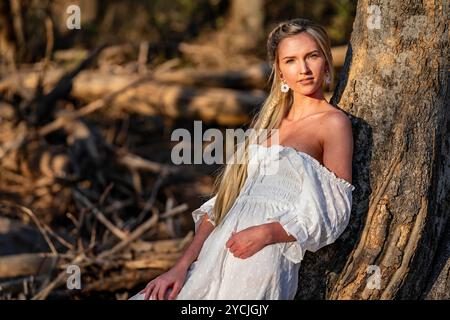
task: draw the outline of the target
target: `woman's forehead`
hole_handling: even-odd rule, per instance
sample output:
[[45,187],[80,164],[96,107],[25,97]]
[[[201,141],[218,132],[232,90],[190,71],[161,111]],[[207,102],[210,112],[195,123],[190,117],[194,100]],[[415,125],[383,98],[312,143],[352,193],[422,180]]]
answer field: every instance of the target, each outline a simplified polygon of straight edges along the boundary
[[292,56],[305,54],[315,50],[320,49],[317,43],[313,37],[303,31],[302,33],[282,39],[278,48],[279,57],[282,58],[285,56]]

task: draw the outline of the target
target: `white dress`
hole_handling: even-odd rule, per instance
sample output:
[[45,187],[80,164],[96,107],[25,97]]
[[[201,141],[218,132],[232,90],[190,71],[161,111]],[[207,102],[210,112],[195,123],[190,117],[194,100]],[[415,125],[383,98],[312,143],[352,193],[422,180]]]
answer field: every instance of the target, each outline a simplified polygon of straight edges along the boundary
[[[352,204],[352,191],[356,188],[347,181],[338,177],[331,171],[319,163],[314,157],[290,147],[276,144],[266,147],[259,144],[251,144],[249,150],[250,156],[247,179],[238,197],[221,224],[215,228],[205,241],[197,259],[189,268],[184,285],[176,299],[206,299],[210,300],[235,299],[261,300],[265,299],[290,300],[294,298],[297,290],[300,264],[306,250],[314,252],[336,240],[348,226]],[[237,232],[252,226],[268,223],[278,221],[288,234],[295,237],[296,241],[269,245],[247,259],[235,258],[225,245],[233,231]],[[196,233],[203,214],[208,214],[208,220],[214,224],[212,210],[216,195],[192,212]],[[130,299],[139,300],[143,299],[143,294],[138,294]]]

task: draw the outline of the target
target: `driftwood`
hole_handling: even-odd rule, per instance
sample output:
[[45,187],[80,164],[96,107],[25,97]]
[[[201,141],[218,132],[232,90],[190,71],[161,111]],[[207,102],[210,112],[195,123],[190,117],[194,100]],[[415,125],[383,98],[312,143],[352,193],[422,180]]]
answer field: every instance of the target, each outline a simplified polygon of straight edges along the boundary
[[[53,113],[52,110],[56,101],[66,96],[71,91],[73,79],[78,75],[80,71],[86,68],[97,56],[106,45],[102,45],[94,50],[92,53],[75,68],[60,78],[57,84],[53,87],[51,91],[42,96],[36,96],[29,104],[25,106],[25,112],[31,112],[32,117],[30,119],[33,123],[40,124]],[[42,74],[40,74],[38,80],[38,86],[41,81]]]
[[[91,265],[98,264],[105,266],[109,265],[118,268],[121,264],[113,255],[128,246],[129,242],[122,241],[121,243],[112,249],[104,252],[94,259],[84,259],[82,255],[78,256],[69,263],[72,264],[79,265],[85,268]],[[129,270],[135,270],[136,266],[131,265],[131,268],[123,270],[123,274],[119,277],[115,276],[108,282],[103,281],[104,283],[99,287],[99,282],[94,282],[92,285],[88,286],[88,290],[115,290],[118,281],[126,281],[125,287],[129,288],[143,281],[142,277],[137,277],[134,275],[138,274],[143,275],[143,271],[129,272]],[[45,299],[49,293],[63,283],[66,275],[64,270],[46,287],[32,298],[35,300]],[[154,272],[153,276],[156,276],[171,267],[175,261],[171,253],[168,257],[169,261],[164,262],[160,255],[159,260],[160,261],[156,266],[156,262],[152,267],[160,271]],[[181,251],[192,238],[192,233],[189,233],[183,240],[182,238],[176,248]],[[147,274],[144,279],[149,279],[153,275],[146,270]],[[140,228],[136,233],[137,236],[145,228]],[[115,261],[111,264],[104,260],[107,258],[112,259],[109,261]],[[123,288],[124,283],[120,284]],[[123,266],[126,267],[126,261]]]
[[[133,112],[144,115],[160,115],[172,118],[194,118],[201,119],[206,122],[217,122],[224,125],[240,124],[249,120],[249,115],[254,112],[262,103],[266,97],[265,92],[256,90],[251,92],[221,88],[202,88],[183,86],[172,84],[165,84],[151,80],[147,80],[136,87],[125,92],[112,101],[109,107],[133,113]],[[109,74],[83,73],[74,84],[72,95],[83,101],[92,101],[113,91],[129,85],[129,81],[134,81],[120,76],[113,76]]]
[[84,293],[95,291],[115,291],[121,289],[131,289],[140,283],[144,283],[149,281],[158,276],[166,271],[165,269],[156,269],[154,270],[128,270],[126,272],[111,276],[106,279],[97,280],[88,284],[83,290]]
[[225,71],[215,70],[189,69],[187,68],[176,70],[169,72],[159,72],[154,75],[154,80],[160,82],[169,83],[187,86],[209,87],[230,88],[245,90],[243,89],[265,89],[268,84],[268,80],[270,73],[270,66],[264,62],[260,64],[251,66],[245,69],[235,70],[223,70]]
[[[240,124],[249,120],[249,116],[264,101],[266,94],[260,90],[249,92],[224,88],[212,88],[208,87],[200,88],[192,86],[164,83],[151,79],[141,78],[135,75],[114,75],[107,73],[91,72],[87,71],[81,73],[74,81],[71,93],[72,96],[86,102],[91,102],[89,109],[97,110],[106,106],[111,110],[149,115],[161,115],[173,118],[197,118],[209,122],[216,121],[221,124],[227,125]],[[10,80],[6,79],[0,85],[0,91],[9,89]],[[165,76],[169,79],[178,75]],[[222,79],[221,81],[230,81],[231,75],[228,80]],[[242,82],[249,81],[243,78]],[[111,102],[107,105],[105,101]],[[49,129],[43,129],[44,132]]]
[[20,299],[26,299],[27,296],[34,293],[35,288],[40,287],[48,278],[48,276],[40,275],[41,276],[36,276],[22,277],[15,279],[3,281],[0,282],[0,294],[6,299],[11,299],[16,296]]
[[[5,135],[0,136],[2,172],[0,183],[0,192],[10,194],[10,200],[1,199],[2,215],[7,214],[24,220],[36,230],[44,245],[39,247],[54,253],[42,252],[38,253],[14,254],[0,258],[0,298],[23,298],[46,299],[49,295],[66,296],[71,293],[60,289],[68,277],[66,266],[73,264],[78,265],[89,280],[81,294],[103,289],[112,291],[139,285],[166,270],[174,264],[182,249],[192,238],[192,234],[173,242],[157,239],[164,236],[179,237],[183,234],[173,228],[173,222],[181,219],[188,208],[187,204],[175,201],[167,187],[185,177],[194,177],[195,171],[152,161],[108,142],[86,118],[94,112],[103,108],[118,92],[114,92],[105,98],[74,111],[55,113],[55,120],[41,127],[34,127],[31,122],[22,121],[14,125],[16,113],[8,111],[10,106],[2,107],[7,117],[5,122],[0,123],[0,128]],[[64,136],[64,145],[54,145],[47,143],[45,137]],[[158,176],[157,181],[146,185],[147,181],[136,182],[135,178],[140,181],[144,173]],[[63,213],[67,218],[64,227],[53,224],[54,218]],[[136,216],[127,215],[128,207],[133,207]],[[3,223],[1,232],[8,233],[8,223]],[[161,204],[160,195],[163,191],[168,198]],[[153,239],[150,244],[139,239]],[[13,276],[19,279],[7,280]]]
[[44,274],[44,275],[52,271],[56,266],[61,257],[57,255],[45,253],[39,253],[35,254],[33,253],[31,254],[25,254],[2,256],[0,258],[0,278],[14,277],[31,275]]
[[74,196],[80,200],[85,206],[92,210],[92,211],[97,219],[118,238],[121,240],[123,240],[127,238],[127,233],[123,231],[112,223],[103,213],[99,210],[80,192],[76,190],[74,190]]

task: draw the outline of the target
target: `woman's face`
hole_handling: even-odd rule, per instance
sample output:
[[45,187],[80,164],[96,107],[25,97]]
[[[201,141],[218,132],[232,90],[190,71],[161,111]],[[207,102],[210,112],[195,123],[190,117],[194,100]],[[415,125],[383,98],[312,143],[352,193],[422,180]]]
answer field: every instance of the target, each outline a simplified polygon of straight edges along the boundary
[[[326,70],[326,59],[314,38],[305,32],[283,39],[278,46],[278,64],[281,75],[280,76],[292,90],[302,95],[310,95],[319,90],[321,90]],[[305,82],[298,82],[304,79],[308,79],[312,79]]]

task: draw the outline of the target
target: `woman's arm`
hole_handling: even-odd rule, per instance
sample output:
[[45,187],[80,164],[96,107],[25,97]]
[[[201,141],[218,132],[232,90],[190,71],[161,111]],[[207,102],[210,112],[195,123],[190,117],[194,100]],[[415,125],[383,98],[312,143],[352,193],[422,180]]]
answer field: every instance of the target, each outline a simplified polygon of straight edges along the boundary
[[264,248],[265,246],[279,242],[287,242],[296,241],[296,238],[287,234],[287,233],[279,222],[270,223],[254,226],[247,228],[238,232],[233,232],[230,236],[229,240],[226,242],[226,246],[235,257],[246,259]]
[[208,237],[215,227],[209,222],[207,218],[207,213],[202,218],[202,220],[195,235],[194,236],[193,240],[189,245],[182,255],[175,264],[174,268],[182,269],[183,270],[187,270],[192,263],[196,260],[199,254],[204,242]]
[[[153,300],[163,300],[167,298],[173,301],[182,288],[186,278],[187,272],[190,266],[197,258],[205,240],[215,227],[207,220],[207,216],[206,214],[200,219],[202,219],[193,240],[172,268],[166,272],[149,282],[145,288],[139,293],[144,295],[144,300],[152,299]],[[168,297],[165,295],[169,288],[173,288]]]
[[266,245],[282,242],[289,242],[296,241],[296,238],[291,235],[287,233],[279,222],[272,222],[265,224],[261,225],[261,227],[265,232],[267,241]]

